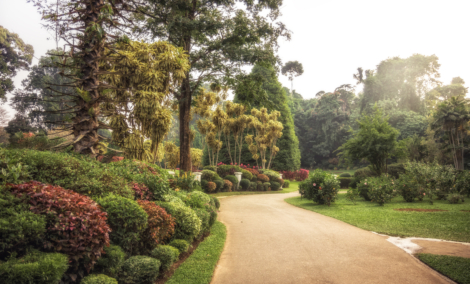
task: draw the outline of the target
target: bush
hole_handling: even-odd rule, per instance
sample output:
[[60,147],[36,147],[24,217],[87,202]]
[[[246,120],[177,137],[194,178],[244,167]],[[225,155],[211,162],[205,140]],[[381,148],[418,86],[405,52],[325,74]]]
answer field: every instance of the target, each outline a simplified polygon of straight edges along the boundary
[[216,183],[212,182],[208,182],[207,184],[207,188],[206,186],[208,192],[211,193],[215,192],[217,188],[217,187]]
[[174,238],[179,239],[184,239],[188,241],[188,242],[192,242],[196,236],[198,236],[201,230],[201,221],[194,211],[190,208],[184,205],[172,202],[171,203],[165,202],[156,202],[156,204],[164,208],[171,216],[175,218],[176,222]]
[[257,181],[257,191],[263,191],[264,189],[263,182],[259,181]]
[[457,204],[460,202],[458,201],[464,202],[464,196],[463,196],[459,194],[450,194],[447,196],[447,200],[448,200],[450,204]]
[[131,188],[134,192],[135,199],[138,200],[153,200],[153,194],[149,189],[148,187],[143,184],[135,183],[135,182],[131,184]]
[[306,180],[309,176],[309,171],[305,169],[301,169],[297,171],[280,171],[279,173],[283,175],[283,179],[294,180],[298,181],[302,181]]
[[153,258],[158,259],[161,263],[161,267],[162,271],[165,271],[169,269],[178,258],[180,253],[180,251],[172,246],[168,245],[160,245],[153,250],[152,249],[151,255]]
[[158,260],[147,256],[133,256],[124,262],[121,268],[118,279],[119,284],[153,284],[156,280],[159,274],[159,270],[162,263]]
[[224,180],[220,179],[216,180],[214,182],[216,185],[216,191],[222,191],[224,186]]
[[352,182],[353,178],[349,177],[339,177],[341,178],[337,178],[340,183],[340,188],[346,189],[349,188],[350,183]]
[[394,196],[394,189],[393,180],[385,176],[379,176],[381,177],[370,178],[369,196],[372,202],[375,202],[382,206],[387,202],[391,201]]
[[340,177],[350,177],[352,176],[348,173],[342,173],[342,174],[338,176]]
[[186,240],[179,239],[175,239],[169,243],[169,245],[179,250],[180,253],[183,253],[188,252],[190,245]]
[[220,178],[218,174],[214,171],[207,170],[203,170],[202,173],[201,180],[205,180],[209,182],[213,182],[215,180]]
[[396,182],[395,187],[398,191],[403,197],[406,202],[412,202],[417,198],[422,201],[425,192],[424,188],[419,187],[412,176],[409,174],[402,174],[398,180],[396,180]]
[[103,274],[92,274],[82,279],[81,284],[118,284],[118,281],[115,279],[110,277]]
[[232,190],[237,190],[238,188],[238,181],[237,177],[236,177],[233,175],[229,175],[225,176],[225,179],[230,181],[231,182],[233,186],[232,185]]
[[148,216],[148,220],[147,227],[140,235],[139,250],[141,253],[146,254],[155,248],[159,244],[170,238],[173,234],[175,230],[175,219],[170,215],[162,208],[156,205],[155,203],[148,201],[139,200],[138,203],[141,207],[146,212]]
[[[130,198],[134,198],[134,193],[128,185],[125,179],[106,170],[106,165],[99,162],[83,156],[72,156],[64,153],[48,152],[43,152],[32,150],[26,150],[12,150],[4,151],[5,159],[14,159],[18,162],[28,166],[28,170],[32,180],[40,181],[47,184],[51,184],[65,188],[84,195],[101,197],[111,193]],[[6,164],[0,163],[0,168],[4,168]]]
[[253,178],[253,174],[249,171],[244,169],[241,170],[242,174],[242,179],[252,180],[251,179]]
[[[363,179],[365,180],[362,180],[357,184],[357,188],[360,196],[366,201],[371,201],[371,197],[369,195],[370,183],[369,181],[368,183],[368,179]],[[371,178],[369,178],[369,180],[370,182]]]
[[404,165],[399,163],[395,163],[397,164],[393,164],[387,165],[387,173],[392,177],[395,179],[399,178],[400,175],[406,172]]
[[264,170],[263,169],[262,174],[266,175],[269,179],[271,181],[277,181],[281,179],[280,176],[281,175],[277,172],[272,170]]
[[289,188],[290,184],[289,181],[285,180],[282,186],[284,188]]
[[217,167],[215,166],[205,166],[204,165],[203,170],[209,170],[215,172],[217,172]]
[[353,177],[349,185],[350,188],[357,188],[358,183],[360,183],[360,178],[356,177]]
[[211,197],[211,198],[214,202],[214,204],[217,210],[218,209],[220,208],[220,202],[218,198],[216,197]]
[[210,225],[211,217],[209,212],[208,212],[204,209],[199,208],[195,208],[194,211],[200,220],[201,222],[201,228],[198,237],[203,235],[209,232],[210,231],[211,223]]
[[255,182],[250,182],[249,190],[252,191],[256,191],[257,189],[257,183]]
[[0,259],[2,259],[9,255],[12,251],[19,252],[21,255],[30,243],[34,243],[42,239],[44,234],[46,231],[46,217],[44,216],[35,214],[28,210],[30,206],[24,200],[16,197],[11,193],[7,191],[4,187],[0,186]]
[[302,197],[304,197],[320,204],[324,204],[329,205],[336,200],[337,195],[340,184],[339,183],[332,174],[319,169],[312,172],[312,174],[310,178],[304,181],[299,184],[299,191]]
[[96,200],[101,205],[108,216],[108,223],[112,230],[110,234],[110,238],[113,243],[121,247],[126,253],[133,254],[138,248],[141,234],[144,232],[147,227],[148,221],[148,216],[144,209],[135,201],[116,195],[109,195],[109,196]]
[[210,204],[211,200],[211,197],[207,194],[202,192],[194,191],[196,192],[189,193],[184,200],[185,204],[188,206],[192,208],[205,208],[205,204]]
[[357,200],[359,196],[359,192],[357,188],[351,188],[347,191],[346,198],[346,199],[350,200],[355,206]]
[[271,190],[276,191],[280,189],[281,187],[280,183],[273,181],[270,182]]
[[224,180],[224,184],[223,191],[227,192],[231,192],[232,190],[233,184],[232,182],[228,180]]
[[125,252],[119,246],[115,245],[110,245],[109,247],[105,247],[104,250],[105,254],[102,255],[98,260],[96,266],[95,271],[103,273],[111,277],[116,278],[121,266],[125,260],[126,256]]
[[271,190],[270,186],[271,188],[271,183],[269,182],[264,182],[263,185],[263,191],[269,191]]
[[269,182],[270,178],[269,180],[269,177],[263,174],[259,174],[257,177],[257,180],[263,182],[263,183],[265,182]]
[[39,284],[54,284],[59,282],[68,268],[68,259],[66,255],[58,253],[45,253],[37,251],[33,251],[22,258],[18,259],[13,256],[5,262],[0,262],[0,275],[1,283],[6,284],[30,283]]
[[248,190],[250,185],[250,180],[248,179],[242,179],[240,182],[240,188],[243,190]]
[[41,241],[44,248],[62,252],[69,256],[71,269],[68,274],[82,273],[86,270],[92,269],[94,262],[100,257],[104,246],[109,246],[109,240],[108,234],[111,230],[106,221],[106,213],[101,211],[98,205],[88,197],[69,190],[33,181],[28,183],[17,185],[10,185],[9,190],[17,197],[24,196],[28,197],[29,210],[35,214],[41,215],[46,217],[46,233],[44,237]]
[[258,170],[249,168],[245,168],[247,169],[243,169],[249,172],[254,176],[256,177],[256,176],[260,174]]
[[258,180],[257,176],[253,175],[252,179],[251,180],[251,181],[256,183]]
[[357,169],[354,174],[354,176],[360,178],[361,180],[369,177],[373,177],[377,175],[373,172],[371,170],[369,167],[365,167],[363,168]]
[[224,178],[228,175],[234,175],[235,172],[241,172],[242,169],[238,166],[228,165],[222,165],[217,167],[217,174],[221,177],[225,179],[227,178]]

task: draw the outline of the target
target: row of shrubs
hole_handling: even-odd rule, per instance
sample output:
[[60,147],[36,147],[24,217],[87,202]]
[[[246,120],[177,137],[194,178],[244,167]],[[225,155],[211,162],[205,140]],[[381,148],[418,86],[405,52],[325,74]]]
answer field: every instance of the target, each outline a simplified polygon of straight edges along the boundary
[[[278,172],[270,170],[258,170],[249,168],[243,169],[238,166],[228,165],[219,165],[218,167],[210,166],[206,166],[202,172],[201,181],[201,186],[207,193],[224,192],[228,192],[240,190],[247,191],[275,191],[279,190],[283,187],[285,188],[289,187],[289,182],[280,178],[280,174]],[[242,178],[239,183],[235,175],[235,172],[242,172]]]
[[[218,200],[200,191],[172,191],[165,172],[153,165],[127,160],[114,163],[104,164],[82,157],[65,154],[27,150],[20,151],[0,149],[0,279],[5,283],[78,283],[153,283],[160,273],[169,268],[182,252],[187,251],[191,242],[207,234],[217,218]],[[69,185],[73,190],[63,188]],[[22,182],[27,179],[36,181]]]

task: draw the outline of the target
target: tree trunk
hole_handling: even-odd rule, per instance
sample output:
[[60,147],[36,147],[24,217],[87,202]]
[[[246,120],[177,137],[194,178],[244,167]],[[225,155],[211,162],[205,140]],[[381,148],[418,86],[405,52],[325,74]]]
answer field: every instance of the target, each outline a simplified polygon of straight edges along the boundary
[[180,175],[185,172],[191,171],[190,141],[190,125],[189,127],[190,119],[191,104],[192,98],[192,94],[190,86],[189,75],[189,71],[183,81],[181,92],[181,97],[179,101],[179,110],[180,132]]
[[103,0],[92,0],[86,2],[86,14],[84,18],[85,30],[81,47],[81,52],[83,55],[83,59],[80,65],[81,80],[81,89],[87,93],[84,97],[79,97],[77,101],[78,110],[74,119],[72,128],[74,136],[74,151],[83,154],[93,157],[97,157],[98,153],[95,147],[99,141],[98,134],[99,125],[98,118],[100,111],[100,103],[99,82],[97,73],[99,72],[99,59],[104,51],[103,41],[105,41],[105,36],[99,38],[96,31],[91,30],[91,26],[98,22],[99,18],[99,12],[104,5]]

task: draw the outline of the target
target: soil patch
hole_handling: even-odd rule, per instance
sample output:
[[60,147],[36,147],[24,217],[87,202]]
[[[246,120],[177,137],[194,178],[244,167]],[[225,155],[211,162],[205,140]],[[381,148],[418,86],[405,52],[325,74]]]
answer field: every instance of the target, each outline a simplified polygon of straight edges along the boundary
[[417,252],[422,253],[441,255],[457,256],[459,257],[470,258],[470,244],[456,243],[441,241],[432,241],[412,239],[411,241],[416,244],[423,248]]
[[470,212],[470,210],[460,210],[463,212]]
[[179,266],[196,250],[199,245],[209,234],[204,235],[204,236],[197,240],[192,243],[190,249],[185,253],[180,254],[179,259],[163,274],[161,272],[157,280],[154,284],[164,284],[174,273]]
[[425,212],[438,212],[447,211],[449,210],[435,209],[428,209],[412,208],[400,208],[398,209],[393,209],[396,211],[406,211]]

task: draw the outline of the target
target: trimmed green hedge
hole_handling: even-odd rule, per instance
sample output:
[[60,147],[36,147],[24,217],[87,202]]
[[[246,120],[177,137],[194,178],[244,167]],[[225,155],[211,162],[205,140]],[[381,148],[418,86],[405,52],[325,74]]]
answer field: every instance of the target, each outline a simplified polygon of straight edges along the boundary
[[81,280],[80,284],[118,284],[118,281],[115,279],[103,274],[92,274]]
[[350,183],[352,182],[354,178],[352,177],[340,177],[336,179],[340,181],[340,188],[345,189],[349,188]]

